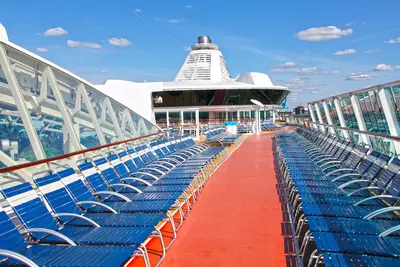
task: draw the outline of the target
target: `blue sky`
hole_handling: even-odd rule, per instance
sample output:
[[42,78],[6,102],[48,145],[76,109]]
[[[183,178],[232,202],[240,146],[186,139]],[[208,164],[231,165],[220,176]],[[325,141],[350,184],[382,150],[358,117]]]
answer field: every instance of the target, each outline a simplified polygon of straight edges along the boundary
[[214,43],[218,44],[226,59],[230,73],[234,77],[239,73],[252,71],[268,73],[275,84],[286,85],[294,91],[289,99],[290,106],[369,86],[400,79],[400,23],[398,19],[399,1],[389,0],[384,2],[367,0],[337,1],[299,1],[249,0],[245,1],[211,0],[197,1],[193,0],[81,1],[29,1],[15,0],[2,2],[0,21],[6,28],[11,41],[48,59],[95,83],[101,83],[107,79],[124,79],[136,81],[149,81],[172,80],[188,53],[184,48],[195,43],[198,35],[210,35]]

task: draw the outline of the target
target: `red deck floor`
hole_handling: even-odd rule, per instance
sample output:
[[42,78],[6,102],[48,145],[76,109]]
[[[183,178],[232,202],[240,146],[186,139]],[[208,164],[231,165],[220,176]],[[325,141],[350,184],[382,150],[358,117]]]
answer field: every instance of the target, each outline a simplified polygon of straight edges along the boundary
[[283,240],[280,223],[282,219],[280,203],[276,191],[276,181],[273,163],[271,134],[249,136],[242,144],[218,170],[210,178],[200,198],[180,230],[176,241],[168,252],[162,267],[175,266],[286,266]]

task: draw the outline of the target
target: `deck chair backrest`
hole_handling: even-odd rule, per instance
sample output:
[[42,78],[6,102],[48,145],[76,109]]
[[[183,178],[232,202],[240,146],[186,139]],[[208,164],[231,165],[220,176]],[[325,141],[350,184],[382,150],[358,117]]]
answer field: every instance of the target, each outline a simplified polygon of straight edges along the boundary
[[[93,161],[96,166],[100,171],[104,178],[110,183],[115,183],[119,180],[117,172],[115,171],[111,163],[105,158],[101,156],[96,156],[98,157],[93,158]],[[116,162],[120,160],[116,156],[113,160]]]
[[75,200],[76,201],[98,201],[93,196],[89,189],[84,182],[78,175],[73,168],[67,168],[67,169],[59,171],[57,173],[63,184],[64,184],[71,195]]
[[[400,197],[400,174],[396,174],[396,175],[392,180],[385,193],[386,194],[398,197]],[[388,203],[392,205],[396,202],[397,202],[396,200],[386,199],[384,200],[388,202]]]
[[350,142],[344,139],[340,139],[342,140],[337,144],[338,147],[334,155],[334,157],[339,159],[345,150],[345,149],[349,143]]
[[335,137],[335,139],[331,147],[329,148],[328,153],[329,155],[334,156],[339,148],[340,148],[340,144],[342,143],[342,139]]
[[349,141],[347,141],[348,143],[341,155],[340,155],[339,159],[342,163],[343,162],[351,155],[351,151],[354,149],[355,145],[355,144]]
[[[142,159],[142,157],[138,155],[137,156],[133,158],[134,163],[135,163],[138,168],[139,169],[144,168],[146,165]],[[144,150],[141,150],[142,153],[141,153],[143,156]]]
[[[374,179],[377,177],[378,177],[379,173],[383,170],[390,160],[390,157],[386,155],[382,154],[372,163],[372,164],[364,175],[365,178],[372,181]],[[369,155],[366,157],[368,158],[371,156]],[[372,158],[371,162],[373,160]]]
[[[15,226],[10,218],[6,213],[0,205],[0,249],[10,250],[11,251],[18,252],[27,247],[29,245],[28,244],[24,239]],[[0,260],[4,259],[4,257],[0,256]]]
[[[45,228],[53,230],[57,230],[59,226],[45,205],[39,197],[32,187],[27,181],[18,185],[13,186],[5,189],[1,188],[1,192],[8,203],[12,208],[15,213],[18,217],[22,224],[27,228]],[[35,233],[31,235],[36,238],[42,238],[46,234],[40,233]]]
[[90,185],[95,192],[108,190],[108,186],[104,182],[103,178],[96,168],[91,160],[87,161],[82,162],[84,163],[77,163],[78,168],[79,168],[86,180]]
[[149,159],[150,159],[150,163],[158,160],[154,150],[150,145],[147,145],[147,152],[146,154]]
[[166,155],[162,152],[160,143],[159,142],[159,141],[155,142],[154,142],[151,144],[152,148],[156,154],[158,158],[164,158],[165,156]]
[[382,188],[386,188],[391,182],[392,180],[397,174],[400,170],[400,161],[397,157],[390,162],[390,163],[381,173],[374,183],[376,185]]
[[42,175],[33,175],[33,180],[36,185],[44,197],[51,208],[55,213],[73,213],[80,214],[81,212],[77,206],[74,200],[63,184],[58,174],[54,173],[54,174],[49,171]]
[[147,144],[143,149],[144,152],[141,157],[144,163],[147,165],[147,164],[151,164],[152,161],[149,155],[151,154],[151,151],[149,147],[147,147]]
[[368,151],[368,149],[362,146],[358,145],[354,147],[350,154],[344,162],[344,166],[345,164],[346,168],[355,169],[360,163],[363,158],[364,158]]
[[[125,170],[129,173],[137,172],[138,170],[137,166],[136,166],[131,157],[128,151],[123,150],[119,150],[121,151],[118,151],[118,155],[121,160],[124,164]],[[115,166],[116,171],[122,176],[125,177],[120,171],[118,167],[117,169]],[[124,173],[126,172],[122,169],[122,170]],[[127,171],[126,169],[127,167]]]
[[[110,152],[107,157],[108,160],[112,166],[114,171],[119,175],[115,175],[112,176],[112,180],[108,180],[111,184],[113,180],[114,179],[119,181],[120,180],[118,176],[124,177],[128,177],[130,173],[124,162],[120,157],[120,153],[125,159],[125,161],[131,161],[130,157],[129,156],[126,151],[121,151],[118,155],[114,152]],[[103,176],[107,179],[108,179],[109,176]]]
[[365,157],[355,169],[356,172],[360,174],[365,174],[368,170],[379,157],[380,157],[381,153],[376,151],[372,151],[367,157]]

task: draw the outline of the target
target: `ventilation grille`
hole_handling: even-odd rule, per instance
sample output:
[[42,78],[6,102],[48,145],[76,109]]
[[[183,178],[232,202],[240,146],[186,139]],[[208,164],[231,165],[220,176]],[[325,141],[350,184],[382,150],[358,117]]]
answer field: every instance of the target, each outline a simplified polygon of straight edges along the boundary
[[221,80],[229,80],[230,78],[230,76],[227,68],[226,63],[223,57],[221,55],[220,58],[220,64],[221,76]]
[[180,81],[189,80],[210,80],[211,76],[211,54],[207,53],[198,53],[194,54],[190,54],[182,68],[178,74],[176,80]]

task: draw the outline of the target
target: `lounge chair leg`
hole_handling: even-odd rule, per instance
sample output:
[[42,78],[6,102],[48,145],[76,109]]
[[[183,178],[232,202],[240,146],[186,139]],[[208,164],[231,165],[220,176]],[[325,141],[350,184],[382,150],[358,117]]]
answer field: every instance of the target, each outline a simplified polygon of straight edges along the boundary
[[[155,237],[159,238],[161,247],[162,249],[161,254],[162,252],[160,260],[155,264],[155,267],[159,266],[164,259],[166,254],[166,251],[164,242],[162,234],[159,229],[155,229],[151,235],[151,237]],[[152,250],[154,254],[159,255],[155,252],[157,252],[157,250]]]
[[180,203],[177,201],[175,201],[175,203],[177,206],[180,216],[181,220],[180,219],[180,223],[177,228],[178,229],[179,229],[185,217],[184,213],[181,206],[180,207]]
[[147,250],[145,246],[141,244],[142,245],[139,245],[138,249],[143,255],[143,256],[145,263],[146,267],[151,267],[150,261]]
[[166,246],[166,250],[168,250],[173,243],[175,242],[176,238],[176,230],[177,232],[175,225],[174,218],[173,220],[172,216],[167,213],[168,219],[171,225],[171,226],[173,233],[173,238],[171,242]]
[[317,266],[318,262],[319,259],[321,255],[316,256],[316,255],[318,252],[318,250],[314,250],[311,255],[308,263],[307,267],[311,267],[313,264],[315,258],[316,261],[314,266]]

